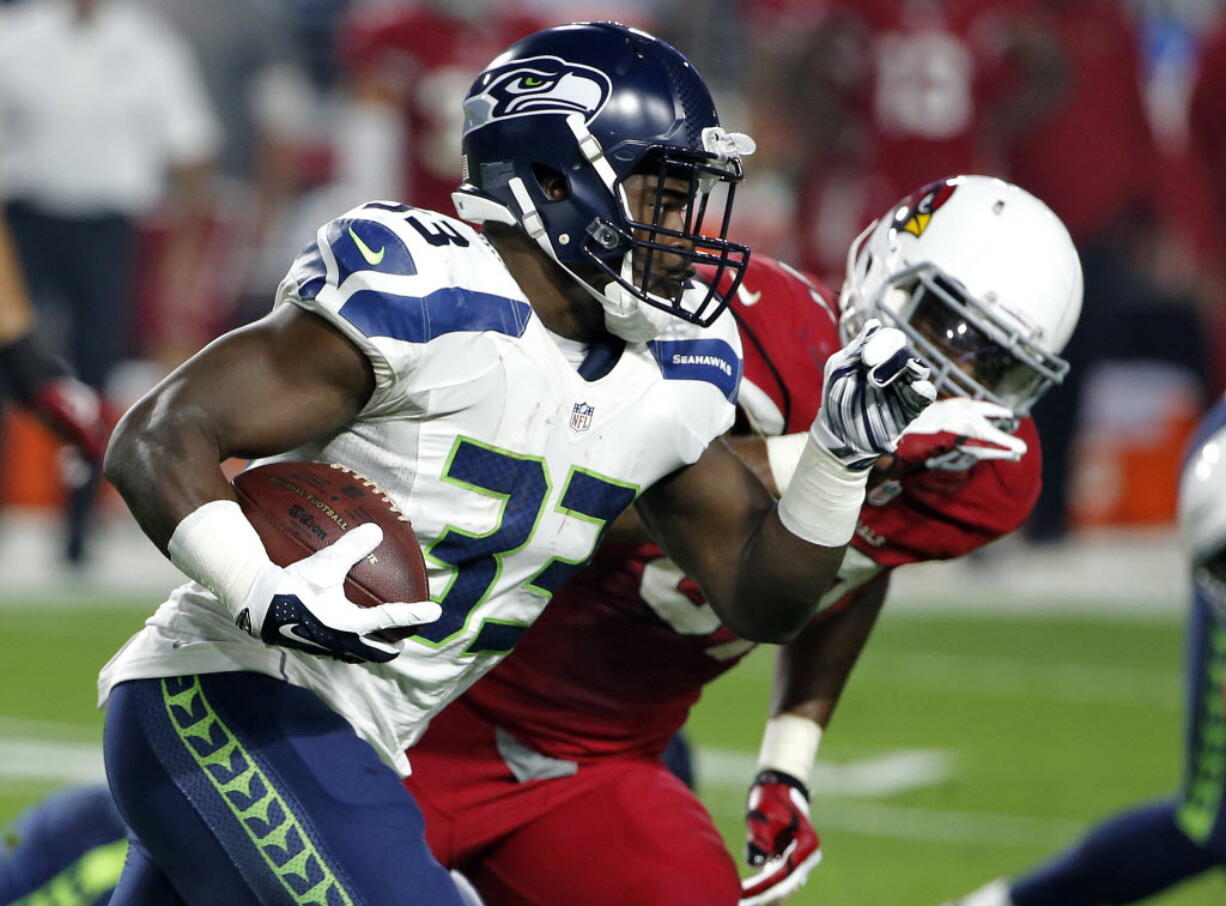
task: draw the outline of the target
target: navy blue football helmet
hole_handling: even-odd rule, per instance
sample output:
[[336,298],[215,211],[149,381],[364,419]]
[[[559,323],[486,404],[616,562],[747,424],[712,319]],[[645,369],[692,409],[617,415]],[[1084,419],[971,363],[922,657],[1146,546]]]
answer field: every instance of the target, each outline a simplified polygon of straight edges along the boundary
[[[748,259],[749,249],[726,240],[736,183],[742,178],[742,156],[754,151],[750,137],[722,130],[707,85],[687,59],[673,47],[641,31],[613,22],[569,24],[540,31],[511,46],[480,74],[466,95],[463,143],[463,183],[453,198],[461,216],[474,222],[495,221],[519,226],[605,306],[607,323],[632,307],[640,318],[659,310],[706,327],[716,319],[736,290]],[[698,263],[715,267],[711,288],[729,273],[732,279],[723,297],[688,280]],[[645,203],[632,211],[625,184],[635,174],[646,177]],[[722,186],[728,191],[715,229],[705,223],[711,193]],[[546,191],[548,178],[564,180],[565,191]],[[672,215],[663,208],[665,196],[671,197]]]

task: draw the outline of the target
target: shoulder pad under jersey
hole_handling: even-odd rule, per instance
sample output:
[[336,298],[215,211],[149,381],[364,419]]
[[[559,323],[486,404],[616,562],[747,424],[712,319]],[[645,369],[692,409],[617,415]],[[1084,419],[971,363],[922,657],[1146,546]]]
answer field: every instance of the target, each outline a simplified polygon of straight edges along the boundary
[[405,381],[431,342],[447,335],[499,334],[515,338],[522,335],[532,314],[529,303],[488,241],[469,226],[445,215],[390,202],[370,202],[322,225],[314,241],[298,256],[278,289],[277,304],[289,302],[317,314],[339,329],[370,358],[377,386],[368,411],[397,396],[396,386]]
[[733,317],[726,311],[707,328],[673,318],[665,329],[647,345],[676,404],[677,422],[687,430],[689,440],[681,454],[686,463],[696,461],[708,444],[732,426],[743,370],[741,341]]

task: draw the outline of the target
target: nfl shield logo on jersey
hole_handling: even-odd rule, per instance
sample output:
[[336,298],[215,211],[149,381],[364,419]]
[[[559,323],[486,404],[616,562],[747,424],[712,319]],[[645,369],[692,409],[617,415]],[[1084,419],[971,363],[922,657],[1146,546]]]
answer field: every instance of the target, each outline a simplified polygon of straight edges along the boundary
[[585,432],[590,428],[594,411],[594,407],[583,402],[574,404],[569,423],[570,429],[578,433]]

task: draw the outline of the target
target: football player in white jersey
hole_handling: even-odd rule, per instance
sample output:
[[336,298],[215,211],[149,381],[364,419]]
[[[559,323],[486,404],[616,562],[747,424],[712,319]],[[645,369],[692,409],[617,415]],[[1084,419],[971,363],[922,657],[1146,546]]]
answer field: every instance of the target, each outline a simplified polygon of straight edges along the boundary
[[[508,652],[557,587],[589,558],[606,524],[632,501],[678,563],[700,582],[723,623],[748,640],[784,641],[802,628],[837,569],[859,513],[869,469],[936,393],[899,331],[871,323],[827,364],[824,402],[789,490],[778,504],[718,438],[732,423],[741,365],[738,334],[721,298],[689,278],[698,263],[738,276],[748,251],[726,240],[733,190],[752,140],[721,129],[709,92],[686,58],[661,41],[625,26],[601,23],[548,28],[513,45],[478,76],[465,103],[464,182],[454,198],[462,218],[485,225],[484,235],[448,216],[383,201],[364,205],[323,226],[280,285],[272,314],[216,341],[167,378],[125,416],[107,455],[107,472],[148,535],[189,578],[102,671],[108,775],[120,812],[136,836],[113,904],[179,901],[189,904],[458,904],[454,883],[426,850],[419,811],[398,782],[409,766],[403,754],[436,712]],[[229,456],[338,462],[373,479],[411,518],[429,559],[431,600],[360,609],[343,597],[343,576],[382,541],[377,526],[358,526],[330,546],[284,569],[271,563],[217,464]],[[421,630],[406,642],[389,642],[382,630],[417,625]],[[726,210],[711,228],[711,195],[724,192]]]

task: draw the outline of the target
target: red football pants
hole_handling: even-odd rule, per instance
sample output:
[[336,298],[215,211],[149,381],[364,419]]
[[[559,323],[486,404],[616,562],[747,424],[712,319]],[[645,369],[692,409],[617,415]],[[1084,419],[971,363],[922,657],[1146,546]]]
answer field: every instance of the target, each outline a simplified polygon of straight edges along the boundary
[[425,816],[428,841],[437,860],[466,874],[490,906],[737,906],[741,887],[736,866],[700,800],[655,758],[612,758],[580,767],[573,776],[519,782],[505,764],[495,744],[495,727],[477,714],[461,698],[435,719],[421,741],[409,752],[414,774],[405,781]]

